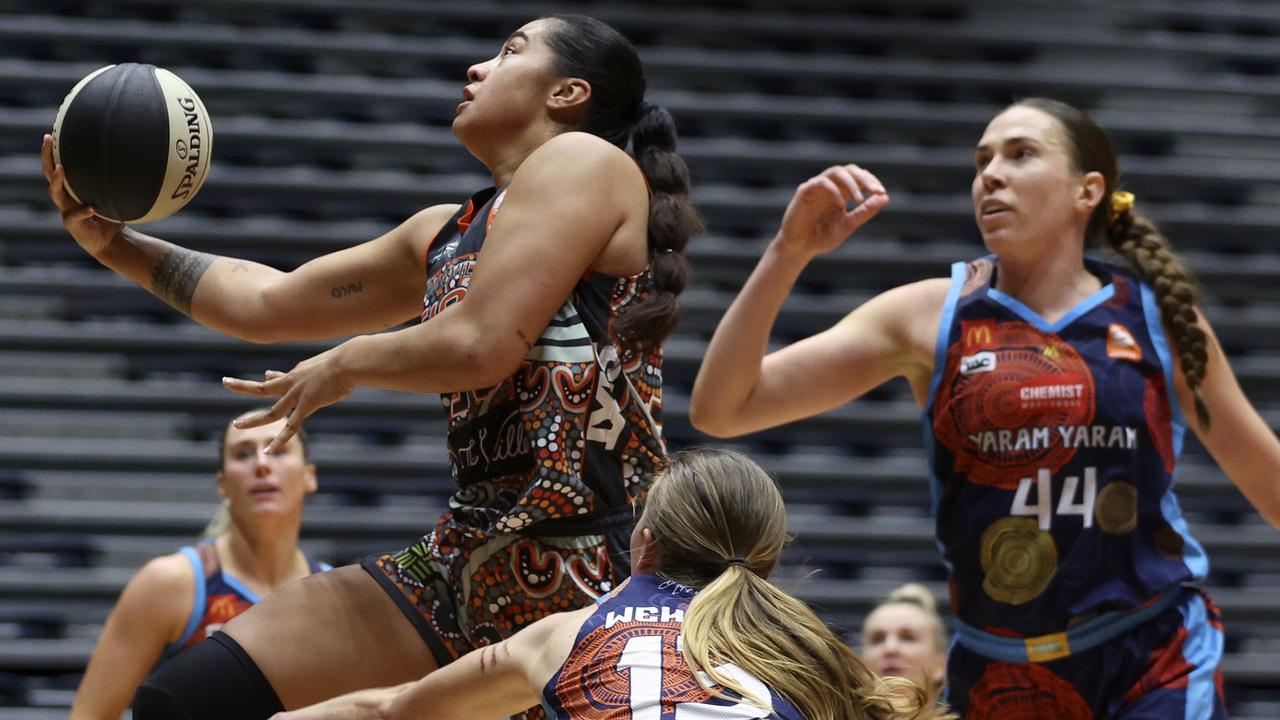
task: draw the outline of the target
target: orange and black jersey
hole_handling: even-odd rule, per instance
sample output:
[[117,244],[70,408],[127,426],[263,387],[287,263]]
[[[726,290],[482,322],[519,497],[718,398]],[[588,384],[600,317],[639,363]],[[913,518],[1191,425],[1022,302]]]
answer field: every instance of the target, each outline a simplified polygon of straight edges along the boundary
[[741,699],[720,698],[703,689],[682,657],[680,636],[684,614],[696,591],[691,588],[660,577],[634,574],[622,589],[605,599],[583,625],[567,659],[543,690],[543,706],[552,720],[804,720],[792,704],[736,665],[724,664],[717,669],[731,676],[756,697],[767,700],[772,706],[766,709]]

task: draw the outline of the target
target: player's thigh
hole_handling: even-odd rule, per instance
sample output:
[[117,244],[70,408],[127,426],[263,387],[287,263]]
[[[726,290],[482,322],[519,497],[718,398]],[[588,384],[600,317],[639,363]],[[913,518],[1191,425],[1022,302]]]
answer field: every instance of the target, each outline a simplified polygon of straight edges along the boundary
[[358,689],[397,684],[417,679],[437,667],[420,635],[388,595],[359,565],[314,574],[283,586],[222,628],[251,655],[287,709],[297,708]]

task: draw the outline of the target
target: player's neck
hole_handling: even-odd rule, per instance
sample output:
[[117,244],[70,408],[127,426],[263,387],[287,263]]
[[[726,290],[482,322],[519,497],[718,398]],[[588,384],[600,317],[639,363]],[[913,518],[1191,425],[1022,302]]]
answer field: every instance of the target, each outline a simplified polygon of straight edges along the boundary
[[296,525],[290,531],[273,528],[271,532],[260,529],[246,533],[234,528],[228,533],[219,537],[217,541],[220,561],[225,569],[240,580],[250,583],[255,589],[272,590],[306,572],[306,560],[297,547],[298,529]]
[[998,257],[994,288],[1018,300],[1050,323],[1055,322],[1085,299],[1101,288],[1103,282],[1085,267],[1082,253],[1059,253],[1052,255],[1028,258],[1016,258]]

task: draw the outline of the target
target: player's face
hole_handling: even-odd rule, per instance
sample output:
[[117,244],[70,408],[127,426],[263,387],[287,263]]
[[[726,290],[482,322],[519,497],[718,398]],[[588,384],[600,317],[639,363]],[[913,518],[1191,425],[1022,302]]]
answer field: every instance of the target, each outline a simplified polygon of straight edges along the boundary
[[301,440],[296,435],[276,453],[268,454],[264,452],[272,440],[284,427],[284,419],[275,423],[257,428],[241,429],[231,426],[227,428],[222,467],[219,477],[219,490],[229,500],[233,518],[250,520],[261,513],[282,514],[300,513],[304,496],[317,488],[314,467],[305,461]]
[[1055,243],[1080,223],[1082,217],[1087,223],[1087,212],[1081,216],[1078,201],[1083,176],[1074,169],[1066,137],[1055,119],[1042,111],[1016,105],[995,117],[987,127],[974,152],[975,174],[971,188],[976,222],[989,249],[998,254],[1013,250],[1025,253],[1027,245],[1036,242]]
[[920,608],[906,603],[893,603],[878,608],[869,615],[864,624],[862,638],[862,659],[873,671],[882,676],[905,677],[927,690],[942,680],[945,670],[945,655],[937,647],[931,618]]
[[484,138],[501,138],[524,129],[537,120],[545,109],[547,99],[557,78],[553,73],[555,55],[545,41],[552,20],[542,19],[525,24],[507,39],[494,57],[471,66],[467,72],[467,84],[462,91],[462,101],[457,107],[452,131],[466,144]]

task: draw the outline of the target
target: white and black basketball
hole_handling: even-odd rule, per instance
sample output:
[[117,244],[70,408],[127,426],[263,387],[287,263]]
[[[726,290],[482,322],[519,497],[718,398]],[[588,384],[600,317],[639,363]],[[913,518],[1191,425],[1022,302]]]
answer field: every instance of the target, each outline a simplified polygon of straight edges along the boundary
[[97,69],[75,85],[59,109],[52,133],[54,160],[64,166],[67,189],[79,203],[93,206],[99,216],[118,222],[143,223],[158,220],[176,212],[196,195],[208,174],[212,147],[212,131],[209,116],[199,97],[183,80],[170,71],[147,64],[127,63]]

